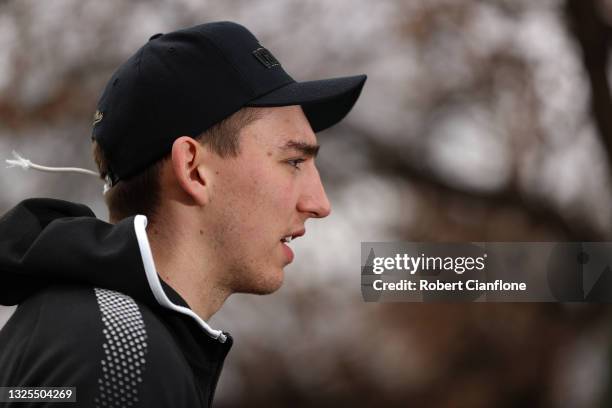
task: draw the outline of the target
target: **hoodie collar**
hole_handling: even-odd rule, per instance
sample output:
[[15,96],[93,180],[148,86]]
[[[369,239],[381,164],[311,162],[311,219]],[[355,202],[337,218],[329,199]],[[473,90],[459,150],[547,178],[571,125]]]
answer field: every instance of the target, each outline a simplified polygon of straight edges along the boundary
[[7,305],[18,304],[35,292],[49,285],[66,282],[85,284],[121,292],[150,306],[159,306],[190,317],[209,336],[223,343],[228,338],[223,332],[213,329],[190,309],[180,296],[158,277],[146,232],[147,218],[143,215],[129,217],[113,225],[98,219],[87,206],[62,200],[43,198],[25,199],[0,219],[0,304]]

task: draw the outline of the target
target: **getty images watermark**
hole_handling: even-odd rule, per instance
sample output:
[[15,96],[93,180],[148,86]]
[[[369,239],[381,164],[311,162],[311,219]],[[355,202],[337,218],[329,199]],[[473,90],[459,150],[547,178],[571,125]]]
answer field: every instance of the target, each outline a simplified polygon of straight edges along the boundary
[[423,302],[445,301],[526,302],[612,302],[612,242],[530,242],[444,243],[398,243],[364,242],[361,246],[361,287],[364,300],[369,302],[400,301]]

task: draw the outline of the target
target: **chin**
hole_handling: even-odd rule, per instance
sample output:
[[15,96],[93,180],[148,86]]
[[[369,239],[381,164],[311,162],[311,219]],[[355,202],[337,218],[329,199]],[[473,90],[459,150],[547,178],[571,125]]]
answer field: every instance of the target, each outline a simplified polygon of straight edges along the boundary
[[234,292],[243,293],[247,293],[261,295],[265,295],[273,293],[279,289],[282,286],[284,278],[284,272],[282,268],[272,270],[269,270],[265,272],[258,274],[255,279],[246,280],[242,282],[238,282],[238,289]]

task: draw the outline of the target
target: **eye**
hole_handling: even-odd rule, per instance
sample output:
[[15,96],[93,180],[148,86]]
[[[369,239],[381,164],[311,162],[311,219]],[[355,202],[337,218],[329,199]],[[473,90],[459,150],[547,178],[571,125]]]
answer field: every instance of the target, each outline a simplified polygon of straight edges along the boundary
[[288,164],[298,170],[302,169],[301,168],[300,166],[305,160],[301,158],[297,158],[299,159],[292,159],[287,161]]

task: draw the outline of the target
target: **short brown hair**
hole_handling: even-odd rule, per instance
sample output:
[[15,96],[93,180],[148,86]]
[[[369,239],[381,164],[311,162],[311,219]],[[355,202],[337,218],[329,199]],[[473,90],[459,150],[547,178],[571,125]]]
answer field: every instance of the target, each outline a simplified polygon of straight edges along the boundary
[[[165,156],[136,175],[119,182],[104,195],[105,202],[109,210],[109,217],[112,222],[116,222],[124,218],[138,214],[145,214],[151,223],[158,215],[157,211],[161,200],[161,185],[159,181],[162,168],[165,162],[169,160],[172,152],[168,152]],[[236,157],[239,153],[240,145],[239,134],[241,129],[258,119],[262,117],[260,108],[251,108],[247,107],[240,110],[224,120],[216,124],[195,138],[201,143],[208,146],[212,151],[222,157]],[[93,156],[102,179],[106,178],[108,171],[108,164],[100,145],[94,140],[93,147]]]

